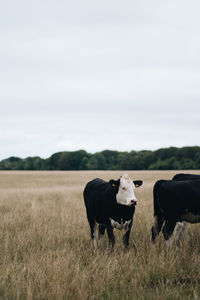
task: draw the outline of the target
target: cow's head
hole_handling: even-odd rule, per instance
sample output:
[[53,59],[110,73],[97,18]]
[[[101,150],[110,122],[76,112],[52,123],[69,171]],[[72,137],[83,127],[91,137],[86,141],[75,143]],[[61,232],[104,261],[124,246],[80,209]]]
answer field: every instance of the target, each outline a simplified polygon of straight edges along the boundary
[[131,179],[127,174],[124,174],[120,179],[116,181],[112,179],[111,181],[110,179],[110,184],[111,184],[113,188],[116,193],[116,199],[118,204],[129,206],[133,206],[137,205],[137,200],[134,193],[135,187],[138,187],[142,185],[142,181],[141,180],[133,181]]

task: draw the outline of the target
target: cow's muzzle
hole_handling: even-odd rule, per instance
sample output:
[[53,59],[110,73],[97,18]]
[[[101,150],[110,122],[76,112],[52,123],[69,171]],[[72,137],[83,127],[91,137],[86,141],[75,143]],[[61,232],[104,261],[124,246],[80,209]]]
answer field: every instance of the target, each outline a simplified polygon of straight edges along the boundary
[[130,202],[130,206],[136,206],[137,204],[137,200],[131,200]]

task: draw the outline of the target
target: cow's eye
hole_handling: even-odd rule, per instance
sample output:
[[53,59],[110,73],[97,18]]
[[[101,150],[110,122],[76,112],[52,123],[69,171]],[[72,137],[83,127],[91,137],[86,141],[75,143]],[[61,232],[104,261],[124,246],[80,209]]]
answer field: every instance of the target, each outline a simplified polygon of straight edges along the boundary
[[122,190],[126,190],[126,188],[124,187],[122,187]]

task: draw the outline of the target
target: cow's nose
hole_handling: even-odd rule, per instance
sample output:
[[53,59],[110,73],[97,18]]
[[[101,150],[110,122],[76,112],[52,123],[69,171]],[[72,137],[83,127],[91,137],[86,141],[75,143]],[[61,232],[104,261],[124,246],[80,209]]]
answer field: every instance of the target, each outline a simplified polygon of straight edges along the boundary
[[131,206],[137,205],[137,200],[131,200],[130,203]]

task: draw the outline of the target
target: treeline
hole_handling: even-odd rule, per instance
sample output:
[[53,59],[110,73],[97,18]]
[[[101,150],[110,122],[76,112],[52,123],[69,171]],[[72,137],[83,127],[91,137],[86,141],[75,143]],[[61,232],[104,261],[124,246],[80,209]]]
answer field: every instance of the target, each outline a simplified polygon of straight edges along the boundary
[[187,147],[179,148],[173,147],[165,148],[154,151],[149,151],[145,150],[141,151],[121,152],[117,151],[106,150],[92,154],[88,153],[84,150],[69,152],[68,151],[56,153],[46,159],[43,159],[39,157],[28,157],[24,159],[17,157],[10,157],[1,161],[0,162],[0,170],[167,170],[200,169],[200,147],[196,146],[194,147]]

